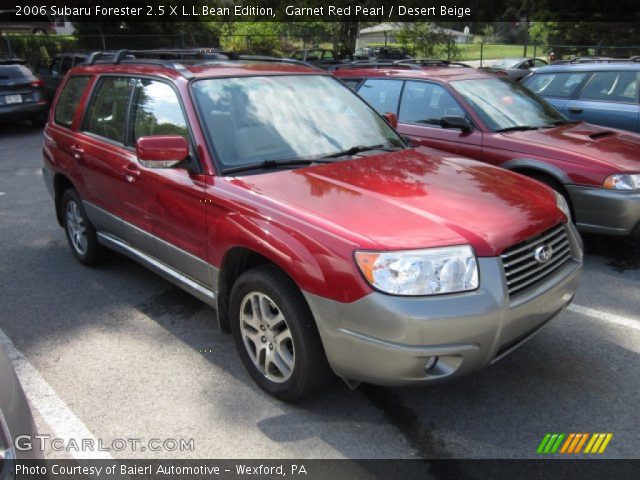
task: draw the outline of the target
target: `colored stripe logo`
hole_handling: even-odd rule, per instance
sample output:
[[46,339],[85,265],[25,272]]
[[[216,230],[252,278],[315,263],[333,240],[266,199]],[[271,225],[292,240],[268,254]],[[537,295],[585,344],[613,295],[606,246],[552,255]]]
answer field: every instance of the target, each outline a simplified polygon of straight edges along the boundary
[[581,453],[590,454],[603,454],[607,447],[613,437],[613,433],[546,433],[537,449],[537,454],[577,454]]

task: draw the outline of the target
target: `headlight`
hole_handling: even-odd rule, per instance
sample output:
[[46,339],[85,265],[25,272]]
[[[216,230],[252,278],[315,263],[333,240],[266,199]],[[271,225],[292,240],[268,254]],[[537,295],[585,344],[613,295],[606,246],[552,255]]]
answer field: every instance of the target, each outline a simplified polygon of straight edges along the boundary
[[442,294],[474,290],[478,288],[478,271],[476,258],[473,250],[469,245],[393,252],[381,252],[359,251],[355,253],[355,259],[366,280],[375,288],[383,292],[396,295],[417,296]]
[[571,212],[568,204],[566,200],[563,195],[559,193],[554,191],[556,198],[556,202],[558,209],[559,209],[564,213],[568,220],[571,220]]
[[625,191],[640,190],[640,174],[615,174],[606,178],[603,184],[603,188],[613,190],[623,190]]

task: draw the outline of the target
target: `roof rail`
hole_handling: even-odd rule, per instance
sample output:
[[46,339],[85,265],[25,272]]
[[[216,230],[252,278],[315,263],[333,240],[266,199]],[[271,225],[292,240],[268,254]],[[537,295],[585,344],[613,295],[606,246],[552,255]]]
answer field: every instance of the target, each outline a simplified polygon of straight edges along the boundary
[[374,68],[379,69],[384,68],[405,67],[414,70],[421,70],[422,68],[419,64],[407,63],[403,61],[364,61],[356,61],[338,64],[331,67],[330,70],[352,69],[365,68]]
[[347,63],[338,64],[332,67],[331,70],[367,68],[388,68],[403,67],[414,70],[421,70],[425,67],[453,67],[472,68],[468,65],[463,63],[439,59],[403,59],[405,60],[371,61],[355,61]]

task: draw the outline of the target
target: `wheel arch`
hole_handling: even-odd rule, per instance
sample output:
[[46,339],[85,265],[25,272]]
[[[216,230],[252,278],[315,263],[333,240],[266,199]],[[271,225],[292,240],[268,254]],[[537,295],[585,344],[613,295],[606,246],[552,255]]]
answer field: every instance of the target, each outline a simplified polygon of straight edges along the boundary
[[74,185],[70,179],[65,175],[61,173],[56,173],[53,178],[54,199],[56,215],[57,220],[60,226],[64,226],[63,218],[63,214],[61,206],[62,201],[62,197],[64,193],[67,189],[73,189],[77,191]]
[[562,185],[571,184],[572,182],[568,175],[562,170],[555,166],[539,160],[523,158],[518,158],[504,162],[501,167],[512,171],[526,175],[528,173],[536,173],[545,175]]
[[228,248],[223,257],[218,274],[216,301],[217,306],[216,310],[218,326],[222,332],[230,333],[229,312],[229,301],[232,287],[237,279],[245,272],[255,267],[262,265],[273,265],[280,269],[286,275],[300,288],[299,284],[291,273],[276,259],[270,256],[260,252],[253,248],[239,245]]

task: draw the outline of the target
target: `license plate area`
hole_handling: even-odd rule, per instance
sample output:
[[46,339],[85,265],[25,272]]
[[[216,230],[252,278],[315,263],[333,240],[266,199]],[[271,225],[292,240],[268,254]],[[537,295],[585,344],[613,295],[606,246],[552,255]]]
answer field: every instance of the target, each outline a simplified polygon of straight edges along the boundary
[[4,97],[6,105],[7,104],[15,104],[22,103],[22,96],[18,94],[19,95],[7,95]]

